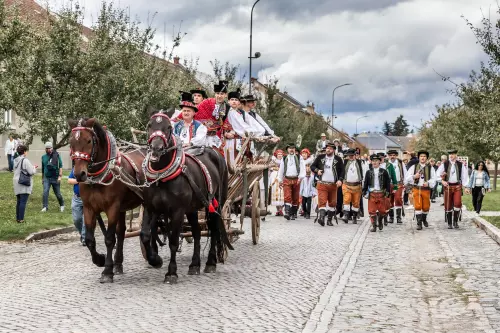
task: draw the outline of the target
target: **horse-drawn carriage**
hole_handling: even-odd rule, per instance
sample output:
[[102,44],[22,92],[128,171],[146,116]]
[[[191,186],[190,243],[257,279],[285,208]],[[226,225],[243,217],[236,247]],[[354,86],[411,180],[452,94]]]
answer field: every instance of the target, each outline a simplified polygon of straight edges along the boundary
[[[246,154],[239,153],[235,160],[234,167],[229,166],[228,197],[226,202],[222,208],[221,213],[231,243],[235,242],[244,232],[243,227],[244,217],[251,217],[251,228],[253,244],[258,244],[260,232],[261,216],[267,216],[267,200],[268,192],[263,189],[267,188],[268,176],[267,171],[273,162],[267,150],[274,150],[276,145],[267,138],[256,138],[250,137],[242,140],[241,152],[248,151],[252,145],[254,153],[251,157]],[[128,227],[125,238],[140,236],[140,224],[143,214],[142,205],[138,214],[131,213]],[[144,144],[139,143],[138,135],[146,135],[147,132],[131,128],[133,143],[120,140],[120,149],[124,150],[145,148]],[[192,243],[192,230],[186,218],[180,235],[182,243],[185,239],[188,243]],[[206,223],[204,210],[199,210],[198,215],[198,221],[202,229],[201,236],[208,236],[209,232]],[[239,215],[240,227],[231,226],[238,221],[231,214]],[[162,233],[165,241],[167,236],[163,227]],[[138,222],[134,224],[134,216]],[[141,243],[144,257],[144,248]]]

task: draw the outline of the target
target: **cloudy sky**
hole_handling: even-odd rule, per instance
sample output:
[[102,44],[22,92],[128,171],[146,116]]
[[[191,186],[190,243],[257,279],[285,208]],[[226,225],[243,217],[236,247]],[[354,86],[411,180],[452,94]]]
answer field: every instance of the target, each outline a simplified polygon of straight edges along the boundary
[[[447,89],[452,86],[441,81],[433,69],[459,82],[465,80],[471,70],[479,67],[480,61],[486,59],[461,15],[474,22],[479,22],[483,13],[494,13],[497,5],[494,0],[292,0],[261,0],[254,9],[253,49],[262,53],[262,57],[253,61],[253,75],[263,81],[272,76],[280,78],[280,87],[301,102],[314,101],[316,109],[327,115],[331,114],[332,91],[334,87],[348,82],[354,85],[340,88],[335,92],[335,126],[354,134],[357,117],[368,115],[357,123],[359,131],[380,129],[384,121],[392,121],[401,113],[414,126],[429,118],[436,105],[453,100]],[[167,26],[167,44],[171,38],[173,25],[177,28],[182,20],[182,32],[188,32],[175,54],[183,58],[200,58],[199,69],[210,73],[210,60],[216,59],[242,65],[242,72],[248,73],[249,34],[250,10],[254,0],[167,0],[121,0],[114,2],[121,7],[129,7],[132,15],[145,22],[156,12],[154,24],[159,30],[158,42],[163,43],[163,26]],[[84,0],[87,25],[96,16],[101,0]],[[64,0],[50,0],[53,5],[60,6]]]

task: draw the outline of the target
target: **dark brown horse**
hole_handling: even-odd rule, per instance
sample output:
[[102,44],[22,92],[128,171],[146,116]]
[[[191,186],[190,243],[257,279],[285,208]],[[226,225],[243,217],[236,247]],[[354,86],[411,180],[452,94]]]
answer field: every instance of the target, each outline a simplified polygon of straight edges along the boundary
[[174,136],[169,116],[162,112],[153,114],[147,126],[148,138],[148,154],[143,166],[145,175],[150,186],[144,188],[144,214],[141,233],[141,240],[146,250],[147,259],[150,265],[157,268],[162,267],[162,260],[151,245],[156,236],[158,218],[162,213],[169,221],[169,245],[171,256],[164,282],[171,283],[177,283],[177,272],[176,255],[179,245],[179,238],[185,214],[191,226],[194,242],[194,251],[188,274],[193,275],[200,274],[200,241],[201,235],[197,212],[201,209],[206,208],[207,225],[211,239],[210,248],[205,269],[206,274],[216,272],[217,259],[223,263],[225,246],[232,250],[222,219],[219,213],[227,199],[228,172],[226,163],[222,155],[210,148],[205,148],[203,153],[196,156],[184,153],[180,140]]
[[[141,190],[124,183],[138,185],[145,181],[141,166],[146,152],[137,150],[124,153],[119,152],[115,139],[111,133],[103,128],[95,118],[67,121],[73,131],[70,140],[71,157],[74,161],[74,175],[80,186],[80,193],[83,204],[84,221],[86,228],[86,244],[91,254],[93,263],[99,267],[105,267],[100,279],[100,283],[113,282],[113,274],[123,274],[123,246],[126,227],[125,221],[126,211],[136,208],[142,204]],[[105,242],[107,250],[106,256],[97,252],[94,233],[96,225],[96,219],[102,211],[108,217],[108,227],[105,233]],[[116,249],[114,263],[112,253],[116,242]]]

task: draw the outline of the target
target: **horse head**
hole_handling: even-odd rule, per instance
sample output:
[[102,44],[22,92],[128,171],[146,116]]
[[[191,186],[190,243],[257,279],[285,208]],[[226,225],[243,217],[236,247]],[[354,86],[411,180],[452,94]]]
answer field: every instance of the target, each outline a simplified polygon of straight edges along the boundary
[[105,160],[106,156],[107,137],[104,128],[97,122],[95,118],[84,118],[77,120],[68,120],[68,123],[71,129],[70,144],[71,158],[74,162],[74,173],[75,177],[78,182],[86,182],[90,169],[92,169],[95,165],[97,168],[96,162],[100,160]]
[[151,162],[155,163],[159,161],[161,157],[171,150],[173,144],[175,145],[174,141],[172,140],[173,132],[172,124],[170,118],[166,113],[167,111],[161,110],[157,112],[153,112],[147,125],[149,158]]

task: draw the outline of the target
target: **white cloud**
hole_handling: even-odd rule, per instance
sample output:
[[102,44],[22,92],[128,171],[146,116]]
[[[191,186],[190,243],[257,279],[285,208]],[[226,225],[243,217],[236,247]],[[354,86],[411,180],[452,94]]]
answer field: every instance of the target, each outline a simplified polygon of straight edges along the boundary
[[[260,80],[272,76],[280,77],[280,87],[285,87],[289,94],[301,101],[312,100],[320,109],[330,110],[332,88],[346,82],[353,82],[353,86],[340,89],[336,94],[336,103],[349,112],[340,114],[337,123],[353,133],[356,115],[371,114],[370,118],[359,120],[358,128],[381,126],[384,120],[392,121],[401,113],[416,126],[434,110],[434,105],[451,99],[446,90],[449,86],[441,81],[433,69],[458,81],[464,80],[472,69],[477,68],[484,55],[461,15],[478,24],[482,16],[481,10],[496,10],[496,2],[492,0],[416,0],[396,3],[392,6],[379,9],[363,10],[358,7],[349,9],[350,0],[345,0],[341,11],[325,12],[317,16],[280,15],[279,11],[264,11],[266,4],[258,4],[254,13],[253,49],[262,53],[262,57],[252,62]],[[225,0],[226,7],[214,12],[208,3],[198,7],[191,17],[176,17],[177,22],[168,22],[169,30],[182,19],[187,34],[176,53],[182,58],[200,58],[200,70],[210,72],[210,60],[216,59],[240,64],[244,72],[248,66],[250,0]],[[152,12],[181,11],[180,2],[174,8],[157,1],[152,1],[141,4]],[[100,0],[85,0],[89,12],[96,9]],[[121,6],[130,5],[138,11],[139,5],[128,0],[121,0]],[[200,3],[192,0],[185,0],[182,4],[186,9]],[[326,3],[317,0],[321,8],[328,8]],[[158,41],[163,42],[163,36],[158,36]],[[365,105],[359,109],[353,105]],[[259,70],[264,63],[267,67]],[[145,22],[147,17],[140,17]]]

